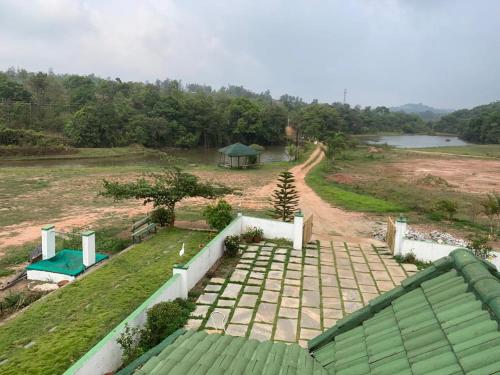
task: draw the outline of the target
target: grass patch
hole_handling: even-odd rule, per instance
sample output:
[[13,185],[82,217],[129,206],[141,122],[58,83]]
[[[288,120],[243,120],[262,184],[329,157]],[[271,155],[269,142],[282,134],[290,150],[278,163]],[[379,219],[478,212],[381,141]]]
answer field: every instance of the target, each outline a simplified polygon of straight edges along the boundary
[[443,147],[421,148],[416,148],[411,150],[423,151],[428,152],[445,153],[461,155],[475,156],[480,157],[485,157],[500,158],[500,145],[491,145],[477,145],[455,146]]
[[354,211],[359,211],[379,213],[394,212],[402,212],[407,210],[401,205],[385,200],[368,195],[350,191],[343,186],[327,180],[328,166],[326,161],[323,161],[312,169],[306,177],[306,183],[324,200],[332,204]]
[[[18,316],[4,324],[0,330],[0,362],[5,361],[0,367],[1,374],[47,374],[62,373],[135,309],[171,276],[173,263],[185,262],[198,252],[200,243],[206,243],[209,235],[205,232],[195,232],[173,228],[160,231],[157,235],[133,248],[129,251],[113,258],[106,264],[83,278],[51,294],[44,299],[34,304]],[[177,253],[184,241],[186,245],[186,255],[181,259]],[[25,344],[35,342],[28,348],[24,348]]]

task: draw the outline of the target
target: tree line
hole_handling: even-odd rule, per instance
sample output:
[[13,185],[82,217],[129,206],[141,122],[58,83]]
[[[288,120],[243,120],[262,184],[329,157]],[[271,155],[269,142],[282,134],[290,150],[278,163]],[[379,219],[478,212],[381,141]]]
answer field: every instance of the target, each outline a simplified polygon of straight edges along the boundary
[[435,125],[435,130],[437,131],[456,134],[463,139],[474,143],[491,144],[496,144],[500,143],[500,100],[492,103],[475,107],[469,110],[465,109],[459,110],[442,117]]
[[11,143],[20,145],[34,134],[22,135],[25,130],[45,135],[54,142],[64,142],[75,147],[112,147],[140,144],[147,147],[218,147],[235,142],[265,145],[280,145],[286,143],[285,130],[287,123],[298,129],[301,137],[313,139],[323,139],[337,132],[359,134],[392,131],[413,133],[429,131],[428,125],[417,115],[390,112],[387,107],[365,108],[338,103],[328,104],[315,101],[308,103],[297,97],[286,94],[274,100],[269,91],[256,93],[239,86],[231,86],[214,89],[208,85],[184,84],[176,80],[158,80],[154,83],[134,82],[123,82],[120,78],[105,79],[92,75],[88,76],[34,72],[23,70],[10,69],[0,73],[0,129],[18,130],[21,139]]

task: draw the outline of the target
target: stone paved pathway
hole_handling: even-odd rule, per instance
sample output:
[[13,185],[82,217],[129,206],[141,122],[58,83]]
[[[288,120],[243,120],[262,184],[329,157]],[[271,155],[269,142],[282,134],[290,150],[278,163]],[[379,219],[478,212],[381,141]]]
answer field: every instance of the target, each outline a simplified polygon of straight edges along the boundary
[[302,250],[294,250],[267,242],[260,245],[251,245],[244,249],[240,261],[229,279],[212,279],[201,296],[197,299],[197,307],[188,323],[188,328],[209,330],[220,329],[223,323],[227,334],[254,338],[262,341],[272,339],[276,341],[298,342],[305,347],[308,340],[334,325],[337,320],[361,307],[379,294],[389,290],[416,271],[415,265],[400,265],[389,255],[375,251],[374,247],[349,244],[324,242],[308,245]]

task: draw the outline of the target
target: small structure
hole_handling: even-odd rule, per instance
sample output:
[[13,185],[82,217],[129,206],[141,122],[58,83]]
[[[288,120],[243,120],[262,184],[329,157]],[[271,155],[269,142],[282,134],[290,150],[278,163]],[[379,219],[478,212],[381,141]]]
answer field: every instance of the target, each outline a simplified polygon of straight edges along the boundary
[[229,146],[227,146],[218,150],[220,154],[219,165],[224,167],[231,168],[245,168],[252,167],[260,165],[260,158],[261,152],[254,149],[253,148],[240,143],[236,143]]
[[106,254],[95,253],[95,233],[92,231],[82,232],[82,250],[64,249],[56,253],[55,248],[55,227],[52,225],[48,225],[42,228],[42,260],[31,264],[26,267],[27,275],[27,280],[35,280],[49,282],[59,282],[64,280],[71,281],[84,272],[90,267],[108,258]]

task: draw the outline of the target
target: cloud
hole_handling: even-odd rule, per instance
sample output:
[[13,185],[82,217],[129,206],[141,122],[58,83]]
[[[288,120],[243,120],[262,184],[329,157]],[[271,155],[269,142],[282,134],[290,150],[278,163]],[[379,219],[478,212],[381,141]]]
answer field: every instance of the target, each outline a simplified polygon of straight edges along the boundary
[[11,66],[24,67],[31,70],[46,70],[50,67],[61,73],[94,73],[106,77],[119,77],[126,80],[149,80],[173,78],[215,86],[240,84],[257,91],[271,90],[275,96],[285,93],[328,102],[341,100],[344,88],[348,88],[348,101],[353,104],[372,105],[393,105],[409,102],[421,102],[444,107],[472,106],[500,98],[500,49],[498,44],[500,5],[494,0],[472,2],[464,0],[417,1],[375,0],[332,1],[312,0],[256,0],[210,1],[194,0],[96,1],[45,0],[23,1],[4,0],[0,4],[0,68],[5,69]]

